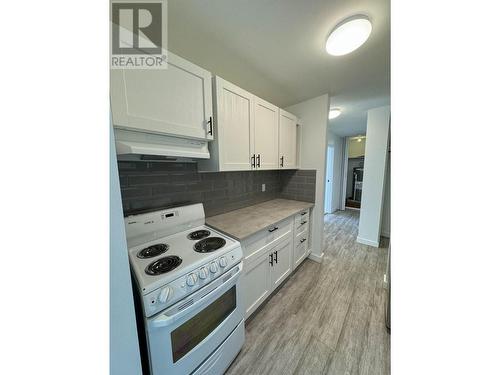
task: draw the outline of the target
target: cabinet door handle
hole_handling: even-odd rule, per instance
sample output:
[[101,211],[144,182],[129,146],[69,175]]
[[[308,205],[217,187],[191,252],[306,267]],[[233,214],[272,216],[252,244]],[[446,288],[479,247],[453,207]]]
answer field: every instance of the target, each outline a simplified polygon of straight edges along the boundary
[[305,215],[307,212],[303,212],[302,214],[301,212],[301,216]]
[[253,154],[253,156],[251,158],[251,167],[254,168],[255,168],[255,154]]
[[306,241],[306,238],[304,238],[300,240],[300,243],[302,243]]
[[275,261],[276,265],[278,262],[278,256],[277,251],[274,251]]
[[303,225],[307,223],[307,220],[303,221],[299,224],[302,225]]
[[277,227],[275,227],[271,229],[268,229],[269,232],[273,232],[279,228]]
[[257,157],[257,166],[259,169],[261,165],[260,164],[260,157],[261,159],[260,154],[258,154]]
[[270,258],[269,264],[272,266],[273,266],[273,254],[271,254],[273,253],[269,254]]
[[284,165],[284,156],[281,156],[280,161],[280,166],[283,167]]
[[207,123],[208,125],[208,132],[206,132],[210,135],[213,135],[213,130],[212,117],[211,115]]

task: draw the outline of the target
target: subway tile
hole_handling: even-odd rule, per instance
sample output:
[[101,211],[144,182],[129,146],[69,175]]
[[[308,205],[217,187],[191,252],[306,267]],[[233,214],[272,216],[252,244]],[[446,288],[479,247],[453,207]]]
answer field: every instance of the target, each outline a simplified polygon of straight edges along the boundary
[[152,191],[151,187],[142,187],[140,188],[127,188],[121,189],[122,197],[124,199],[136,198],[143,197],[150,197],[152,192]]
[[[241,171],[198,173],[196,164],[188,163],[119,162],[120,180],[124,202],[123,207],[125,213],[137,210],[151,210],[158,209],[168,206],[200,202],[204,204],[206,216],[211,216],[279,197],[302,200],[314,200],[316,170],[297,170]],[[262,184],[266,184],[266,192],[261,192]]]
[[124,175],[120,175],[119,178],[120,183],[120,187],[123,188],[128,186],[128,177]]
[[186,189],[186,185],[182,184],[166,184],[164,185],[154,185],[152,188],[152,194],[155,195],[169,194],[177,192],[185,191]]

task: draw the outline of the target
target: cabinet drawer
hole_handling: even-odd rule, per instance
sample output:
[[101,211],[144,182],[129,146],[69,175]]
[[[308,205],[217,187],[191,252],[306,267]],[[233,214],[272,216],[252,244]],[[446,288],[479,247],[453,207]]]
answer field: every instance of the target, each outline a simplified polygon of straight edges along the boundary
[[294,252],[294,263],[293,268],[295,269],[305,258],[307,254],[307,241],[300,243],[295,247]]
[[308,229],[306,229],[306,230],[299,233],[295,236],[295,247],[297,247],[305,244],[307,249],[308,238],[309,236]]
[[296,233],[300,232],[301,231],[305,228],[308,228],[309,226],[309,216],[308,211],[307,213],[303,215],[299,214],[295,216],[295,225]]
[[292,219],[287,219],[269,227],[253,235],[249,238],[243,241],[242,243],[244,258],[247,262],[250,262],[264,252],[268,250],[273,246],[277,244],[284,239],[292,237]]

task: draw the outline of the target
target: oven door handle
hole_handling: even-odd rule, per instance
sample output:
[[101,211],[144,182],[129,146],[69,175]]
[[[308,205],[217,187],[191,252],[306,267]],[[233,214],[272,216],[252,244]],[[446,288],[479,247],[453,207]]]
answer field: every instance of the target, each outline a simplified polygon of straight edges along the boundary
[[[168,326],[173,322],[197,309],[208,300],[211,300],[213,296],[217,294],[220,290],[228,285],[234,284],[236,279],[240,276],[242,269],[242,264],[240,263],[235,267],[236,271],[232,276],[224,282],[224,274],[219,279],[214,281],[215,284],[219,280],[219,285],[216,284],[213,289],[209,291],[193,303],[188,307],[178,312],[175,312],[179,306],[185,303],[190,297],[182,300],[152,321],[152,327],[157,328]],[[202,293],[202,290],[198,291]]]

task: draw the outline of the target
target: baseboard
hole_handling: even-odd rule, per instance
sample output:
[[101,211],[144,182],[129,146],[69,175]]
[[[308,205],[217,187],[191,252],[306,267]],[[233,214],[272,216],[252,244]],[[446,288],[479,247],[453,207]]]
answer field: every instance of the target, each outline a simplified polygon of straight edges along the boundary
[[360,211],[360,208],[350,207],[346,206],[346,208],[347,210]]
[[322,263],[323,258],[324,254],[323,252],[320,256],[319,254],[319,256],[311,252],[308,257],[310,259],[318,263]]
[[374,241],[362,238],[358,236],[356,240],[359,243],[379,248],[379,241]]

